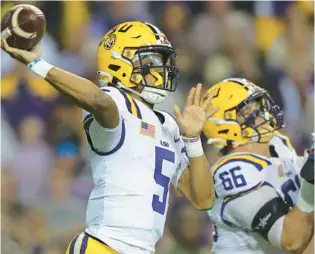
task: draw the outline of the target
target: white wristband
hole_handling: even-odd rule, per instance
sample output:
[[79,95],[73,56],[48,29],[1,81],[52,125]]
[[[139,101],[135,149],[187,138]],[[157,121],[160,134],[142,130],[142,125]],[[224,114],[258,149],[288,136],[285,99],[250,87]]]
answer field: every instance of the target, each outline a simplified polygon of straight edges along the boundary
[[192,158],[197,157],[199,157],[203,155],[204,153],[201,142],[200,137],[194,138],[187,138],[183,137],[183,139],[187,153],[188,157]]
[[314,211],[314,185],[304,180],[303,181],[301,185],[300,191],[299,191],[297,200],[296,205],[301,211],[306,213],[310,213]]
[[42,59],[40,58],[38,58],[36,59],[27,65],[29,69],[30,69],[36,74],[44,78],[46,78],[46,77],[48,73],[54,66],[48,63]]

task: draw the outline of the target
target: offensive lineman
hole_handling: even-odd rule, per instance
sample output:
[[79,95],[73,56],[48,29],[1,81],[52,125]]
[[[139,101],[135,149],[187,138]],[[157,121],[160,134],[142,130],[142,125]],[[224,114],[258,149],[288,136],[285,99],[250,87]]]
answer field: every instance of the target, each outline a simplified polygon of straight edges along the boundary
[[68,246],[67,254],[104,254],[108,253],[143,254],[154,252],[155,245],[163,233],[168,202],[170,181],[198,209],[210,209],[214,202],[214,188],[209,166],[203,152],[200,140],[200,135],[203,124],[217,109],[210,107],[211,95],[203,107],[199,105],[201,85],[191,89],[183,113],[175,105],[175,116],[180,128],[169,114],[161,111],[153,111],[153,106],[164,101],[167,96],[167,91],[175,91],[178,80],[178,70],[175,65],[175,51],[163,33],[156,27],[148,23],[134,21],[120,24],[109,31],[103,38],[98,47],[97,56],[100,79],[103,87],[100,89],[90,81],[51,65],[40,58],[39,45],[31,52],[21,50],[9,47],[6,41],[2,39],[2,48],[14,58],[28,66],[33,72],[42,77],[60,92],[74,99],[77,105],[84,109],[84,127],[91,150],[90,161],[92,168],[94,185],[87,207],[87,227],[84,233],[77,235]]
[[246,79],[229,79],[218,83],[211,87],[204,96],[214,93],[212,104],[220,107],[219,111],[208,120],[203,129],[205,135],[210,143],[220,150],[222,157],[211,167],[215,185],[216,197],[215,207],[207,213],[215,224],[215,232],[213,253],[218,254],[261,254],[266,253],[271,254],[291,252],[300,254],[306,248],[313,236],[314,186],[313,151],[304,165],[300,176],[300,169],[304,162],[302,158],[297,156],[288,138],[275,131],[283,127],[283,116],[282,111],[273,101],[267,92]]

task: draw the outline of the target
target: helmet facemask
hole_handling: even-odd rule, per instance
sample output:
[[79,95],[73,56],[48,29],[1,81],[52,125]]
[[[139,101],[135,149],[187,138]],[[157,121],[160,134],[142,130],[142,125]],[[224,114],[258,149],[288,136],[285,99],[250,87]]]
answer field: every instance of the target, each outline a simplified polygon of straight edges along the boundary
[[[133,70],[131,77],[131,81],[134,82],[133,80],[135,76],[142,75],[141,83],[136,82],[137,84],[158,89],[175,92],[179,77],[178,73],[178,69],[176,66],[175,61],[176,53],[172,48],[164,46],[157,46],[151,47],[147,47],[138,47],[136,52],[132,60]],[[153,84],[149,84],[146,79],[146,77],[149,73],[151,75],[157,80]]]
[[[175,61],[176,53],[172,48],[165,46],[144,46],[146,47],[130,48],[124,48],[123,57],[130,61],[133,67],[133,70],[131,74],[130,81],[137,86],[143,86],[143,90],[139,93],[132,89],[126,89],[138,95],[151,104],[157,104],[163,102],[167,97],[167,91],[175,91],[179,80],[178,68],[176,68]],[[126,58],[126,56],[131,55],[131,51],[134,51],[134,55],[132,59]]]
[[240,124],[243,137],[250,139],[250,142],[265,143],[269,142],[273,135],[274,131],[283,127],[284,127],[283,120],[283,113],[279,106],[277,106],[266,91],[260,91],[252,94],[251,96],[236,107],[237,117],[237,122]]

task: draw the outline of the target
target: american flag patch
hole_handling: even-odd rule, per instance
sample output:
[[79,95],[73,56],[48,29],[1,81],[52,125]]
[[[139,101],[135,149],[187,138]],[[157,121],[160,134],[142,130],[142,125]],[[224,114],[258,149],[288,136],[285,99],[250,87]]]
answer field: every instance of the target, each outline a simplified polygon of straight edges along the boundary
[[144,122],[142,120],[141,124],[140,131],[139,133],[143,135],[149,136],[150,137],[155,138],[155,126]]

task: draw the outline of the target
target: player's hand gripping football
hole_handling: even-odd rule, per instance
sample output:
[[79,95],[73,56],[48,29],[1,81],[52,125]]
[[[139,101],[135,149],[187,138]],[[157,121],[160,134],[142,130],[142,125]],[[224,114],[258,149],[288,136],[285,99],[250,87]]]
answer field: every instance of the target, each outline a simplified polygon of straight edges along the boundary
[[27,65],[29,63],[40,57],[40,43],[37,44],[31,51],[23,50],[16,48],[10,47],[5,39],[1,39],[1,48],[5,51],[13,58],[21,62],[22,63]]
[[212,97],[213,99],[214,94],[210,94],[202,106],[200,106],[201,92],[202,85],[200,83],[196,86],[191,89],[187,98],[186,103],[182,112],[180,111],[179,107],[175,104],[174,111],[175,117],[180,129],[183,136],[190,138],[199,137],[201,133],[204,124],[206,120],[218,111],[220,109],[217,107],[212,107],[211,103]]

